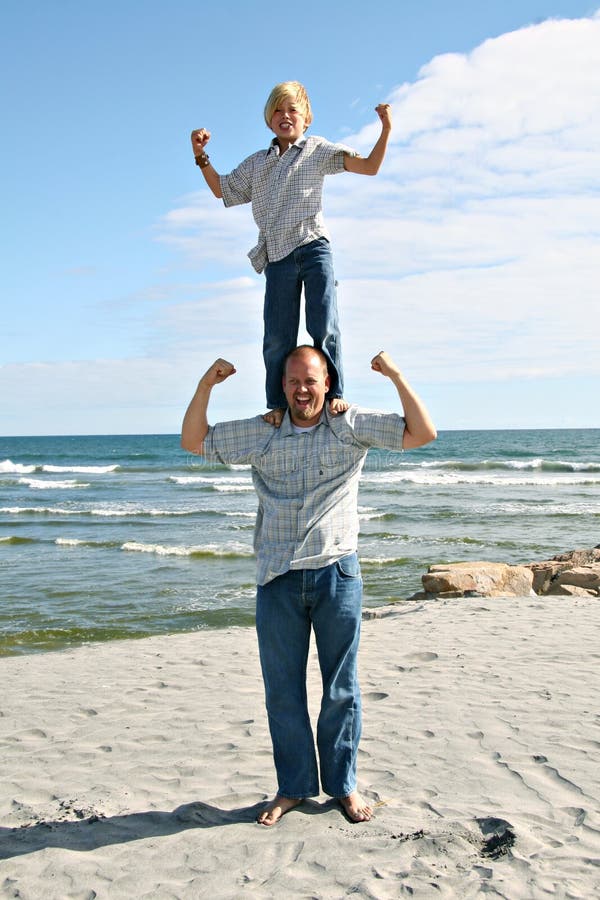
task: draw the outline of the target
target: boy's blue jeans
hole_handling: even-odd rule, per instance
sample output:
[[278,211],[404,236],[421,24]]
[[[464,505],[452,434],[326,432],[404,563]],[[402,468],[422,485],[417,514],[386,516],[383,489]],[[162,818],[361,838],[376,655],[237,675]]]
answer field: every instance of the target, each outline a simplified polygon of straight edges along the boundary
[[266,399],[268,408],[286,407],[287,403],[282,386],[283,366],[286,355],[296,347],[300,320],[300,305],[302,288],[304,284],[306,328],[316,347],[322,350],[327,358],[331,382],[327,398],[343,397],[343,377],[335,279],[329,241],[324,237],[297,248],[281,260],[268,263],[265,271],[266,279],[264,310],[264,329],[263,356],[266,369]]
[[319,779],[313,734],[307,704],[306,673],[311,626],[314,630],[322,678],[323,692],[317,727],[317,743],[323,792],[335,797],[347,797],[356,787],[356,760],[361,731],[361,703],[357,672],[357,655],[360,633],[362,597],[362,580],[357,557],[354,553],[329,566],[313,570],[291,570],[257,589],[256,623],[268,718],[278,782],[278,795],[290,798],[304,798],[319,795]]

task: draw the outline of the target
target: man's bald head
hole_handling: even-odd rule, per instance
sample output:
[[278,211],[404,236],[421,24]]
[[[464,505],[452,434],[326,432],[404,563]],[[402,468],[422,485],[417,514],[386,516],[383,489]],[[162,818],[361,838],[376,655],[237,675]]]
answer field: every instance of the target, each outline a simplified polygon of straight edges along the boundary
[[288,354],[284,362],[284,377],[287,375],[288,363],[292,360],[301,359],[305,360],[316,357],[320,362],[323,372],[325,378],[328,374],[328,370],[327,359],[325,355],[321,350],[310,345],[305,344],[297,347]]

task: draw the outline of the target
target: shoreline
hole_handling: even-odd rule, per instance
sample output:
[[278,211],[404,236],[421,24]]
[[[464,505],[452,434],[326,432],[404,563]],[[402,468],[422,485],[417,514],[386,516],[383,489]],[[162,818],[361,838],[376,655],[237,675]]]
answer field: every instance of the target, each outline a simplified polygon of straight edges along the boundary
[[[350,891],[364,897],[476,896],[490,889],[507,898],[561,896],[588,898],[600,890],[600,788],[597,699],[600,686],[598,601],[591,598],[516,598],[426,601],[364,622],[360,661],[365,723],[359,755],[359,788],[377,807],[370,823],[349,824],[335,802],[324,796],[302,803],[271,830],[254,824],[256,812],[275,788],[254,629],[237,628],[113,642],[0,660],[3,688],[0,704],[0,898],[14,895],[76,898],[84,896],[210,898],[291,896],[337,898]],[[319,677],[312,649],[308,681],[313,714],[319,699]]]

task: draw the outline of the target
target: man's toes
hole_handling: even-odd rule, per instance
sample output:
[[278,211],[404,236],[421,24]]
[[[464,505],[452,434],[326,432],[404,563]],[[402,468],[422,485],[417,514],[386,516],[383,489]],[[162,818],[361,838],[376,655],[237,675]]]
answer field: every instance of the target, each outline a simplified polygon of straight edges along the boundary
[[268,805],[257,817],[257,823],[267,826],[271,826],[278,822],[285,813],[297,806],[302,802],[302,798],[289,798],[276,796]]
[[372,809],[363,799],[359,794],[354,793],[346,797],[338,799],[347,816],[354,822],[360,822],[369,821],[372,816]]

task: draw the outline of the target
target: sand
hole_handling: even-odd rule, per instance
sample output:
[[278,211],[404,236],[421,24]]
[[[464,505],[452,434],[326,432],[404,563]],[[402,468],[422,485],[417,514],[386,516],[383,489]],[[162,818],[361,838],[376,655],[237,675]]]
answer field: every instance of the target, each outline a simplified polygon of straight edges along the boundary
[[[360,788],[377,806],[371,822],[352,825],[325,795],[304,803],[271,829],[254,823],[256,813],[275,787],[254,630],[230,629],[89,646],[69,651],[0,660],[0,897],[41,898],[266,898],[417,897],[593,898],[600,895],[600,604],[592,598],[442,600],[398,606],[396,613],[365,620],[360,662],[365,717],[359,774]],[[313,655],[309,675],[313,709],[319,700],[318,673]]]

